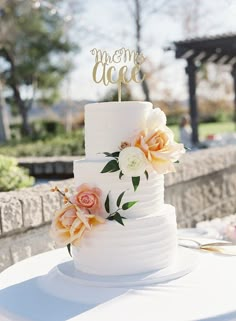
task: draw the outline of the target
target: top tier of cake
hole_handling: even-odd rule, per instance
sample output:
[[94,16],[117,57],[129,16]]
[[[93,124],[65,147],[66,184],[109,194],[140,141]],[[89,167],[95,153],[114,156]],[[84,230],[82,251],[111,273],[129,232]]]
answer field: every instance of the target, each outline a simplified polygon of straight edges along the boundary
[[147,117],[152,108],[152,104],[148,102],[141,102],[133,101],[131,102],[109,102],[89,104],[85,106],[85,150],[86,158],[93,159],[97,159],[104,156],[100,153],[107,152],[112,152],[117,151],[122,141],[124,141],[133,136],[133,134],[143,128]]

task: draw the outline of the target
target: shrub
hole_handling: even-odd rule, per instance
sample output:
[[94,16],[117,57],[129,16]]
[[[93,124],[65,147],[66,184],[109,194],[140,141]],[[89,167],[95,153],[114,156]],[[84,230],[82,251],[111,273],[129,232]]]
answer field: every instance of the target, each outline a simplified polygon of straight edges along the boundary
[[34,178],[28,175],[28,171],[18,166],[17,165],[17,160],[13,158],[0,155],[0,191],[8,191],[31,186],[34,184]]
[[43,120],[39,121],[36,121],[31,124],[31,125],[33,129],[33,138],[36,139],[42,139],[46,138],[50,136],[62,134],[66,131],[65,130],[63,124],[57,121],[51,120]]
[[18,157],[31,156],[70,156],[74,155],[76,156],[84,154],[84,135],[83,130],[80,129],[69,134],[65,134],[52,136],[47,137],[47,138],[34,141],[28,139],[23,140],[19,142],[15,141],[10,142],[1,146],[0,147],[0,154],[8,156]]

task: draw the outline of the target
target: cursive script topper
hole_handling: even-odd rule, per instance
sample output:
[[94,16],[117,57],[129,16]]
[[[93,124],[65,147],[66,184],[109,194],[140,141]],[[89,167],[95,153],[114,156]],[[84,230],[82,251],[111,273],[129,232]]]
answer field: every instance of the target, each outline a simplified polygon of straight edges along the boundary
[[[141,65],[144,62],[145,58],[142,53],[123,48],[116,50],[111,54],[104,50],[104,51],[95,48],[90,51],[95,57],[95,64],[93,70],[93,80],[97,83],[103,83],[106,87],[110,84],[117,84],[118,88],[118,100],[121,101],[121,94],[122,84],[127,84],[133,81],[136,83],[141,83],[145,78],[145,74],[141,79],[139,76]],[[128,69],[131,65],[130,70]]]

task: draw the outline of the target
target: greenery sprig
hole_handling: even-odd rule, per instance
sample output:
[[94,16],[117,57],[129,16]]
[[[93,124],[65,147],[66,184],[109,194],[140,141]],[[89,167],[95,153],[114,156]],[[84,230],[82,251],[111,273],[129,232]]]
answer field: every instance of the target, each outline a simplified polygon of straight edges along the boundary
[[[111,173],[119,171],[119,179],[121,179],[124,175],[121,170],[119,164],[119,159],[120,151],[119,151],[111,153],[107,152],[102,153],[107,157],[112,158],[114,158],[108,162],[104,167],[101,172],[102,173]],[[135,176],[137,177],[132,177],[132,183],[134,190],[135,191],[136,191],[140,183],[140,176]],[[147,170],[146,169],[144,173],[147,180],[149,179],[149,175]]]
[[124,210],[124,211],[129,209],[137,203],[137,201],[132,201],[121,204],[122,202],[123,197],[125,193],[125,191],[118,196],[116,203],[117,209],[113,212],[111,214],[110,209],[110,191],[107,195],[105,202],[105,209],[108,214],[109,214],[107,218],[105,218],[111,221],[115,220],[116,221],[120,224],[124,226],[123,218],[124,219],[126,219],[126,217],[122,216],[119,212],[120,210]]

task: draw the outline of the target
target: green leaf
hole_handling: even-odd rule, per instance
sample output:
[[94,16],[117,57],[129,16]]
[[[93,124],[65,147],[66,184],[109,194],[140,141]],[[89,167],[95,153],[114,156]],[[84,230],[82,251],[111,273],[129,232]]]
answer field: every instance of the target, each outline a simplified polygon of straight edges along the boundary
[[107,157],[112,157],[112,154],[108,152],[104,152],[103,154]]
[[134,191],[136,191],[139,185],[140,181],[140,176],[136,176],[138,177],[132,177],[132,182],[134,189]]
[[121,177],[125,175],[121,172],[123,171],[120,171],[119,175],[119,179],[123,178]]
[[120,205],[123,197],[125,193],[125,191],[121,193],[117,199],[117,204],[116,202],[118,209]]
[[125,217],[121,216],[119,212],[115,212],[115,214],[111,216],[110,215],[107,219],[112,221],[114,220],[118,222],[120,224],[124,226],[124,224],[123,219],[127,219]]
[[120,153],[120,151],[116,151],[118,152],[108,153],[110,152],[104,152],[103,154],[107,157],[111,157],[118,158]]
[[145,170],[145,174],[147,181],[149,179],[149,175],[147,170]]
[[173,163],[180,163],[180,161],[178,160]]
[[107,213],[110,213],[110,205],[109,194],[108,192],[105,202],[105,209]]
[[117,161],[118,160],[112,160],[108,162],[105,166],[101,172],[102,173],[112,172],[116,172],[116,171],[120,170],[119,165]]
[[67,249],[70,256],[72,257],[71,250],[71,244],[69,244],[71,243],[67,244]]
[[118,158],[120,154],[120,151],[116,151],[118,152],[115,152],[111,154],[112,156],[113,157]]
[[122,205],[122,209],[125,210],[129,209],[130,208],[136,204],[138,202],[136,201],[133,201],[125,203]]

